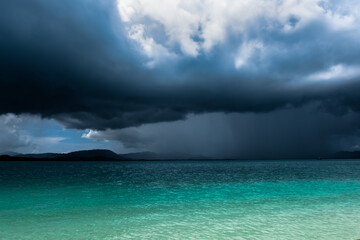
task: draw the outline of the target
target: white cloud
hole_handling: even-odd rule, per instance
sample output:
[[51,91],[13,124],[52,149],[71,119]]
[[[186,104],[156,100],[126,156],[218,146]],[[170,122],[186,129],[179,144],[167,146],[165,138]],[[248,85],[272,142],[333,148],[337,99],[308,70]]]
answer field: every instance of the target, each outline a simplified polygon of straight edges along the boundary
[[356,27],[356,19],[354,16],[350,15],[344,15],[334,14],[331,12],[329,12],[326,16],[327,20],[330,24],[329,25],[330,29],[337,31],[338,30],[347,30],[352,29]]
[[134,14],[135,14],[135,10],[133,6],[132,7],[132,2],[134,3],[136,3],[131,0],[121,0],[123,1],[118,1],[118,10],[123,22],[129,22]]
[[[128,26],[129,37],[139,43],[147,56],[154,59],[167,58],[176,46],[180,47],[181,53],[189,57],[196,57],[202,52],[208,53],[217,45],[223,43],[229,35],[239,36],[239,39],[248,38],[249,33],[254,30],[261,31],[270,31],[291,32],[296,31],[316,20],[326,23],[332,31],[355,29],[358,22],[359,2],[347,0],[345,4],[355,7],[344,9],[342,1],[320,0],[259,0],[255,1],[251,0],[166,0],[118,0],[118,11],[122,21]],[[156,40],[157,31],[152,31],[154,25],[161,29],[166,38],[161,40]],[[235,66],[241,65],[241,60],[236,60]],[[144,29],[148,30],[145,37]],[[241,39],[238,46],[242,45]]]
[[339,79],[340,80],[344,80],[351,79],[357,76],[360,76],[360,66],[347,66],[342,64],[338,64],[338,65],[331,66],[331,67],[324,71],[321,71],[310,75],[306,77],[306,80],[313,81],[324,81],[335,80]]
[[88,130],[84,133],[83,133],[81,137],[87,139],[89,139],[97,141],[107,141],[109,140],[105,139],[99,131],[90,129],[91,130]]
[[155,64],[163,59],[175,59],[176,55],[170,52],[166,48],[161,45],[156,43],[152,37],[145,37],[144,29],[144,25],[140,24],[139,24],[131,26],[129,32],[129,37],[137,42],[142,48],[144,52],[144,53],[152,60],[147,63],[148,67],[153,67]]
[[264,50],[264,46],[262,42],[258,41],[251,41],[249,42],[244,42],[240,48],[237,55],[235,59],[235,67],[238,69],[244,66],[246,66],[248,60],[253,56],[254,52],[259,51],[260,53],[261,54]]

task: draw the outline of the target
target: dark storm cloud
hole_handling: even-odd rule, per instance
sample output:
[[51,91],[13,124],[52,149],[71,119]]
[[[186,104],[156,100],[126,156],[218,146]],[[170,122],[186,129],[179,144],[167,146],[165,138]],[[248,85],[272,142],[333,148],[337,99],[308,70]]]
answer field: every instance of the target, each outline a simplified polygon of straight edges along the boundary
[[268,112],[279,108],[291,106],[298,107],[312,101],[320,101],[324,109],[340,115],[352,111],[360,111],[360,87],[359,74],[350,74],[344,82],[342,78],[318,81],[306,80],[309,75],[318,72],[326,72],[333,66],[345,66],[343,72],[347,71],[346,66],[357,66],[360,62],[360,48],[355,34],[349,31],[335,32],[331,31],[319,20],[293,33],[262,32],[255,28],[247,38],[261,39],[267,52],[261,57],[261,49],[254,50],[246,68],[234,69],[234,64],[226,57],[231,55],[236,43],[244,40],[242,36],[230,36],[224,45],[215,47],[211,54],[201,54],[196,58],[184,57],[171,65],[161,61],[159,66],[150,69],[145,67],[147,59],[137,51],[134,42],[128,39],[116,11],[116,1],[75,1],[13,0],[0,2],[0,113],[25,113],[38,114],[44,117],[57,119],[68,128],[91,129],[121,128],[143,124],[183,119],[190,113],[223,112]]
[[[358,124],[360,120],[360,114],[352,112],[340,117],[321,110],[317,103],[312,103],[296,109],[288,109],[276,110],[270,113],[234,113],[230,114],[216,113],[196,115],[190,115],[186,120],[164,123],[149,124],[134,128],[89,132],[85,137],[99,141],[107,140],[112,141],[119,141],[125,146],[131,146],[139,151],[172,152],[181,152],[221,158],[288,158],[315,157],[337,151],[344,150],[350,151],[359,150],[359,142],[360,138]],[[134,142],[146,144],[133,145]]]

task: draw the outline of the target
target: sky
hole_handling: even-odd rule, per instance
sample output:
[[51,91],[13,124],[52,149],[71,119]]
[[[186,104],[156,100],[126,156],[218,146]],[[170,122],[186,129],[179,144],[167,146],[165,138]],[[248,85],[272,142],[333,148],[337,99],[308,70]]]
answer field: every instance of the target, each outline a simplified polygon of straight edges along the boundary
[[119,153],[144,151],[165,152],[182,152],[220,158],[257,158],[296,157],[341,151],[360,151],[360,2],[355,0],[225,0],[221,1],[205,0],[61,0],[12,0],[0,2],[0,152],[11,151],[26,153],[61,152],[99,148],[109,149]]

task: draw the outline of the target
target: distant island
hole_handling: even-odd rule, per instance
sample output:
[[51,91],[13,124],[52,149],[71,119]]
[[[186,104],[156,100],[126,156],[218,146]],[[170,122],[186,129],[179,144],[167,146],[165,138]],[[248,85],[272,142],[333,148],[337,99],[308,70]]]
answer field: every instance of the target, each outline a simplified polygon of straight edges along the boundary
[[86,150],[78,151],[67,153],[50,153],[28,154],[21,154],[13,152],[7,152],[0,154],[0,161],[100,161],[120,161],[143,160],[189,160],[212,159],[209,157],[180,153],[162,153],[146,152],[142,152],[123,154],[118,154],[112,151],[104,149],[95,149],[93,150]]
[[[181,153],[165,153],[143,152],[132,153],[122,154],[118,154],[112,151],[105,149],[95,149],[93,150],[86,150],[76,151],[68,153],[55,153],[23,154],[18,153],[14,152],[8,152],[0,153],[0,161],[122,161],[145,160],[211,160],[215,158],[204,156]],[[349,152],[344,151],[329,154],[325,154],[318,156],[311,156],[301,159],[315,159],[319,160],[328,159],[360,159],[360,151]],[[243,158],[227,158],[226,160],[232,160],[241,159]],[[295,157],[282,158],[280,158],[281,159],[298,159]],[[254,159],[247,159],[250,160],[256,160]]]

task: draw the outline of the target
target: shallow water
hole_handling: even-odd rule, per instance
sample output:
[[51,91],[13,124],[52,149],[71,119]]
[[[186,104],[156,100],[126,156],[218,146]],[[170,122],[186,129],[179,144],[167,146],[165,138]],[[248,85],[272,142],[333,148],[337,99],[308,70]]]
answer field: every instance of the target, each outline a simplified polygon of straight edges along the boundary
[[354,240],[360,237],[360,161],[352,160],[311,161],[307,160],[290,160],[288,161],[166,161],[136,162],[0,162],[0,239],[190,239],[345,239]]

